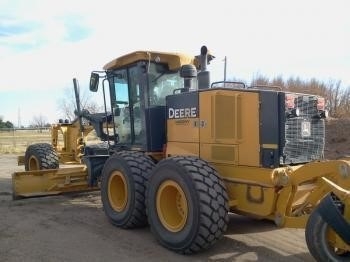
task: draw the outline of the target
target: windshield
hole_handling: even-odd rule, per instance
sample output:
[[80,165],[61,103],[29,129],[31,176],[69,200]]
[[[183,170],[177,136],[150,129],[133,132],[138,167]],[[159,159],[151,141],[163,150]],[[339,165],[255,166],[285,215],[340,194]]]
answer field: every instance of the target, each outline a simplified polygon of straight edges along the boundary
[[179,70],[175,72],[167,70],[164,66],[157,64],[151,63],[149,69],[148,79],[149,89],[149,106],[156,106],[165,105],[165,96],[172,94],[175,89],[183,88],[183,80],[180,76]]

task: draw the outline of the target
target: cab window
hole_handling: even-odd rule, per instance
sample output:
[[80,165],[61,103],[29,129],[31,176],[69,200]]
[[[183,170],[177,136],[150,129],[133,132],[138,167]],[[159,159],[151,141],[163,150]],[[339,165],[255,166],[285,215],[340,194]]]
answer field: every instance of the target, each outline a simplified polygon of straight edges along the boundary
[[172,94],[175,89],[183,88],[183,81],[179,74],[179,71],[169,71],[165,65],[152,63],[149,66],[148,80],[149,94],[149,106],[165,106],[165,96]]
[[119,143],[136,144],[139,140],[140,134],[142,129],[141,120],[140,97],[139,83],[137,76],[137,66],[127,69],[117,70],[113,72],[114,97],[111,97],[114,114],[114,120],[116,131],[119,137]]

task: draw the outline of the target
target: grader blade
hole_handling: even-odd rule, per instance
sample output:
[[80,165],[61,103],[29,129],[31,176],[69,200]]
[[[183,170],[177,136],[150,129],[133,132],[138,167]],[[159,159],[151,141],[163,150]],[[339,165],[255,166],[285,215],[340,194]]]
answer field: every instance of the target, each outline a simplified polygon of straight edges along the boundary
[[62,194],[60,193],[77,192],[99,190],[99,187],[90,187],[88,184],[88,172],[86,166],[81,167],[65,168],[57,169],[41,170],[18,172],[12,173],[13,200],[24,198],[44,196]]

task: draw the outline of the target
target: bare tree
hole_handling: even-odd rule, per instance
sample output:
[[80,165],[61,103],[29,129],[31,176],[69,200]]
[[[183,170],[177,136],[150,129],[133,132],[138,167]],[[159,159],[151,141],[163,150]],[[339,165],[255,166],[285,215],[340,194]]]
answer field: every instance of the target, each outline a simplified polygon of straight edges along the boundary
[[44,116],[40,114],[41,115],[35,116],[33,117],[32,126],[39,129],[40,134],[41,133],[43,128],[47,126],[48,126],[48,124],[47,117]]
[[339,117],[339,111],[338,109],[340,100],[341,92],[340,86],[341,82],[339,81],[330,81],[328,84],[327,93],[326,95],[328,103],[330,115],[331,115],[334,117]]
[[342,91],[339,101],[338,113],[339,117],[350,117],[350,87],[348,87],[348,88]]
[[325,98],[327,102],[327,106],[331,117],[336,117],[341,118],[350,117],[350,87],[343,88],[340,80],[332,80],[326,83],[320,81],[314,78],[310,80],[303,80],[298,77],[291,77],[285,80],[280,76],[275,77],[271,80],[267,77],[263,75],[255,74],[252,81],[251,80],[252,85],[262,85],[279,86],[283,89],[291,92],[304,93],[308,93],[317,95],[321,96]]
[[[76,118],[75,111],[77,108],[75,94],[73,88],[65,88],[64,93],[64,95],[60,98],[58,102],[59,110],[62,116],[62,118],[67,119],[71,122],[72,121]],[[91,100],[91,96],[87,89],[78,88],[81,90],[79,90],[80,104],[81,110],[87,110],[91,113],[95,113],[100,112],[104,109],[96,103],[92,98]]]
[[251,82],[251,86],[268,85],[269,85],[270,81],[268,77],[262,75],[256,74],[253,77],[253,78]]

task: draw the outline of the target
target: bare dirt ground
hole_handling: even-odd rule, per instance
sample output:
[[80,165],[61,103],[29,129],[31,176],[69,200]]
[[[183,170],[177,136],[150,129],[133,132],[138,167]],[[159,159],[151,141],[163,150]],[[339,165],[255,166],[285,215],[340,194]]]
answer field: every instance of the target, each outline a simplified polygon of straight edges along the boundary
[[328,119],[326,122],[326,132],[325,155],[325,159],[335,159],[340,158],[346,156],[350,156],[350,119]]
[[[140,229],[125,230],[115,227],[109,223],[102,209],[99,192],[85,193],[18,200],[12,201],[11,173],[24,170],[23,166],[17,166],[16,155],[10,154],[0,154],[0,262],[25,261],[53,261],[77,261],[94,262],[101,261],[105,262],[114,261],[239,261],[314,261],[308,252],[304,237],[304,229],[279,229],[271,222],[251,219],[246,217],[231,214],[229,228],[222,240],[210,249],[195,255],[185,256],[174,253],[160,246],[151,233],[148,227]],[[335,121],[327,123],[326,157],[330,159],[337,158],[350,153],[349,139],[350,121],[340,123]]]
[[151,233],[148,227],[134,230],[122,230],[110,224],[103,211],[99,192],[85,193],[18,200],[12,201],[11,174],[16,171],[22,171],[23,167],[17,167],[16,155],[1,154],[0,160],[0,261],[4,262],[17,261],[53,261],[79,261],[92,262],[101,261],[105,262],[114,261],[221,261],[313,261],[307,250],[304,238],[304,230],[298,229],[278,229],[272,222],[255,220],[231,214],[229,228],[223,239],[210,249],[199,254],[188,256],[179,255],[160,246]]

